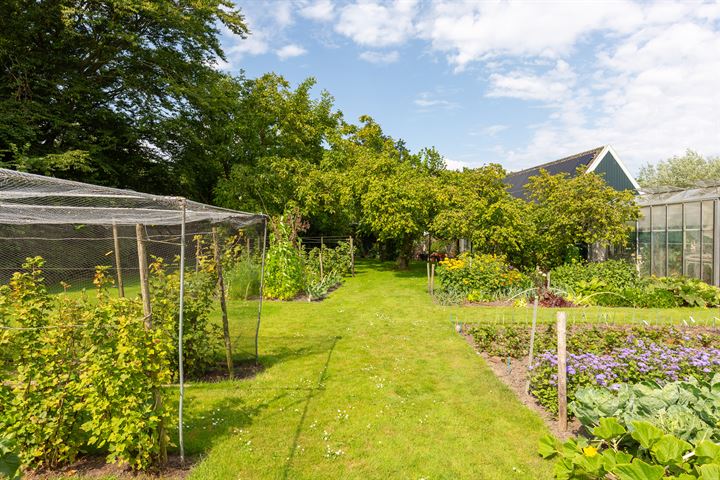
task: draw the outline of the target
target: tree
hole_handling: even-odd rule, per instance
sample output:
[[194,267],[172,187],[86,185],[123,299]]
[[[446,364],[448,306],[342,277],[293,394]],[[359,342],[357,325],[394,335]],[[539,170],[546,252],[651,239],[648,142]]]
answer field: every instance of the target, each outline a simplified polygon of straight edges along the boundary
[[[280,215],[289,208],[301,205],[298,192],[313,170],[317,168],[324,158],[326,144],[331,136],[336,134],[342,120],[342,113],[333,109],[333,98],[325,91],[321,92],[319,99],[312,99],[311,90],[315,83],[313,78],[305,79],[294,91],[283,77],[268,73],[260,78],[243,82],[238,102],[237,112],[227,126],[221,121],[214,129],[223,132],[227,129],[232,146],[227,155],[222,156],[223,161],[215,193],[216,201],[223,206],[250,211],[262,211],[271,215]],[[312,213],[302,209],[301,213],[312,220]]]
[[644,187],[661,187],[665,186],[678,187],[692,187],[703,181],[720,181],[720,157],[704,157],[695,151],[688,149],[684,155],[672,157],[655,165],[647,164],[641,168],[638,178],[638,183]]
[[461,172],[455,171],[445,171],[437,193],[439,205],[437,214],[432,222],[431,231],[437,237],[448,239],[468,239],[472,241],[473,249],[480,253],[491,253],[505,256],[516,266],[525,266],[528,262],[526,247],[533,234],[534,229],[528,210],[528,205],[521,200],[513,198],[508,192],[503,180],[506,174],[502,166],[493,164],[474,169],[465,169]]
[[[230,0],[89,0],[5,0],[0,8],[0,160],[5,165],[96,183],[139,188],[156,192],[178,192],[173,176],[167,174],[169,159],[158,149],[159,129],[167,119],[190,107],[188,100],[194,90],[213,70],[212,65],[223,56],[219,41],[219,25],[244,37],[248,32],[243,17]],[[57,156],[67,152],[85,152],[86,156],[70,155],[57,167]]]
[[618,191],[609,186],[599,174],[578,172],[575,177],[570,178],[567,174],[550,175],[542,169],[540,175],[531,178],[527,188],[530,192],[532,217],[535,227],[534,250],[538,265],[549,269],[564,262],[575,247],[579,244],[591,245],[596,243],[602,246],[627,244],[632,222],[638,218],[639,208],[635,203],[633,193],[629,191]]

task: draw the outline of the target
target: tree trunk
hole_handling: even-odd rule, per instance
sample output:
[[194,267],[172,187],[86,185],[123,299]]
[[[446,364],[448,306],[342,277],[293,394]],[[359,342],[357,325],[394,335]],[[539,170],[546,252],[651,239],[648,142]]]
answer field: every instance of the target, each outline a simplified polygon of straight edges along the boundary
[[413,237],[407,237],[402,240],[401,245],[400,251],[397,260],[397,267],[401,270],[405,270],[409,268],[410,260],[412,256],[413,242]]

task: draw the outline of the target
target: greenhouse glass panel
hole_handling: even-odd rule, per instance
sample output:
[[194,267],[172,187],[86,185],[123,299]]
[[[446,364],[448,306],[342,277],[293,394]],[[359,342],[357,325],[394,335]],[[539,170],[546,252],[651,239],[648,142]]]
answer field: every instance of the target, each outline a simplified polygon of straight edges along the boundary
[[651,272],[651,244],[650,221],[650,207],[645,207],[640,209],[640,217],[638,221],[638,256],[637,260],[639,269],[641,275],[649,276]]
[[668,253],[668,275],[682,275],[683,230],[682,211],[682,204],[667,205]]
[[656,276],[666,276],[666,231],[654,232],[652,234],[652,274]]
[[691,230],[699,230],[701,223],[701,214],[700,202],[694,202],[690,203],[686,203],[684,206],[684,214],[685,228]]
[[652,231],[665,231],[666,227],[666,221],[667,209],[665,205],[661,206],[652,206]]
[[713,249],[714,245],[713,238],[713,230],[704,230],[702,242],[703,242],[702,265],[702,280],[708,283],[712,284],[713,278]]
[[685,276],[696,278],[701,278],[700,271],[700,239],[700,230],[685,230],[684,255],[684,272]]

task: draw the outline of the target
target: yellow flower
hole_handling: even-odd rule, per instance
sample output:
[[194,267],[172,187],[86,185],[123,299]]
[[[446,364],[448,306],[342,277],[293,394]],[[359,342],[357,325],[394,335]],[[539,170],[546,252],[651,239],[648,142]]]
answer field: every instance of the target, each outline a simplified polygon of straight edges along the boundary
[[597,455],[598,451],[596,447],[593,446],[583,447],[583,452],[585,456],[589,457],[593,457]]

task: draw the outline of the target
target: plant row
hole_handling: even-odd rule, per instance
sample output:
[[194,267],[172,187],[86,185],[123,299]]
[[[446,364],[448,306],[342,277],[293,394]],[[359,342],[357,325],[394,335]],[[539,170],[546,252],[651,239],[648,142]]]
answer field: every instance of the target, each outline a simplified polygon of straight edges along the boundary
[[[164,385],[171,382],[177,371],[177,335],[179,284],[179,270],[169,271],[162,259],[156,258],[150,266],[152,315],[145,317],[140,298],[118,298],[109,291],[114,280],[107,276],[107,267],[98,267],[94,279],[95,291],[93,300],[84,292],[79,296],[49,294],[43,278],[43,258],[37,257],[27,259],[22,271],[14,273],[8,284],[0,287],[0,373],[0,431],[13,442],[24,468],[52,468],[72,462],[80,453],[103,452],[109,461],[127,464],[135,469],[145,469],[165,462],[168,439],[166,427],[171,419]],[[199,376],[213,363],[220,340],[219,329],[210,325],[209,315],[214,297],[216,277],[207,267],[186,272],[184,362],[188,375]]]

